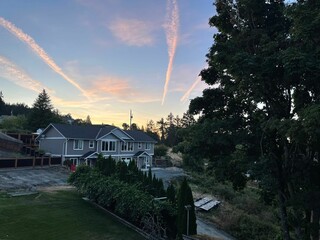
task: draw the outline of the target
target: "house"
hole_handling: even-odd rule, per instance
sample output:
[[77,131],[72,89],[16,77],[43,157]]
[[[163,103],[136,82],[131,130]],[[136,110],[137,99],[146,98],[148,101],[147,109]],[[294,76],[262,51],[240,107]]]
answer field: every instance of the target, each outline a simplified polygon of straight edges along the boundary
[[121,160],[128,163],[132,160],[135,160],[138,168],[140,169],[152,166],[152,161],[154,153],[154,145],[156,141],[145,133],[141,131],[132,130],[124,131],[114,126],[106,125],[80,125],[58,124],[51,124],[36,138],[39,142],[39,148],[52,156],[62,156],[63,161],[70,160],[74,165],[85,164],[90,166],[94,166],[96,162],[98,154],[102,154],[105,157],[111,157],[118,161]]

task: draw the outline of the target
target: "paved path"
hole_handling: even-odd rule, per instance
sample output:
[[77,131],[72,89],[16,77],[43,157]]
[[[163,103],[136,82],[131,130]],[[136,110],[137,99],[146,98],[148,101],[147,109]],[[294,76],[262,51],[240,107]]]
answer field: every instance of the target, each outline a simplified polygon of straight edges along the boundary
[[182,177],[186,176],[186,175],[183,170],[183,169],[175,167],[170,167],[166,168],[152,168],[152,174],[155,174],[156,177],[162,179],[164,184],[164,187],[167,188],[169,184],[172,179],[182,178]]
[[236,240],[233,237],[221,230],[217,228],[212,224],[202,220],[197,217],[197,234],[202,235],[206,235],[210,237],[213,237],[217,239],[226,240]]
[[32,191],[36,191],[37,187],[52,186],[56,186],[67,185],[67,180],[70,172],[61,166],[52,166],[54,167],[32,168],[5,169],[0,169],[0,190],[9,191],[16,191],[21,190]]

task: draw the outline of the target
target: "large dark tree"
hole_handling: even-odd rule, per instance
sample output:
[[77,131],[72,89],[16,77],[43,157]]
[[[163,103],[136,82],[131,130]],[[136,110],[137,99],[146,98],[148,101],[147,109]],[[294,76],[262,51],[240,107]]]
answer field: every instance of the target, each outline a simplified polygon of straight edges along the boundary
[[207,55],[208,68],[201,72],[201,78],[211,87],[203,91],[203,95],[191,101],[189,111],[194,114],[200,114],[199,122],[190,132],[194,135],[186,134],[184,143],[185,151],[194,158],[199,157],[209,159],[216,175],[223,179],[230,179],[236,188],[243,187],[246,180],[245,173],[250,170],[253,177],[259,181],[263,190],[269,199],[276,197],[279,208],[283,238],[289,240],[294,234],[297,239],[309,238],[319,239],[319,177],[320,117],[320,58],[320,1],[302,0],[288,6],[282,0],[217,0],[215,3],[217,14],[210,19],[210,26],[218,28],[218,33],[214,35],[214,43]]
[[30,129],[34,131],[35,130],[39,128],[43,128],[47,127],[49,123],[56,122],[60,122],[61,120],[58,113],[54,111],[52,103],[50,98],[46,91],[43,88],[43,90],[38,96],[33,105],[33,107],[30,115],[29,116],[29,123]]

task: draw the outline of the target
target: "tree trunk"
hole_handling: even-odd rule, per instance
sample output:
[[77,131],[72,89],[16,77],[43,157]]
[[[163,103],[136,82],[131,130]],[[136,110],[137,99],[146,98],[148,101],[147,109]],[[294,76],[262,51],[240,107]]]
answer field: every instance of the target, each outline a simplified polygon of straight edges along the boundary
[[291,240],[289,229],[288,222],[287,210],[285,204],[285,199],[284,194],[280,189],[278,194],[279,200],[280,215],[281,219],[281,226],[283,235],[283,239],[286,240]]
[[309,238],[310,240],[310,230],[311,216],[311,212],[310,210],[306,210],[305,213],[305,222],[304,226],[305,224],[304,234],[304,238],[307,239]]
[[311,234],[312,236],[312,240],[319,240],[319,227],[320,213],[320,209],[318,208],[314,208],[313,211],[312,226],[312,230]]

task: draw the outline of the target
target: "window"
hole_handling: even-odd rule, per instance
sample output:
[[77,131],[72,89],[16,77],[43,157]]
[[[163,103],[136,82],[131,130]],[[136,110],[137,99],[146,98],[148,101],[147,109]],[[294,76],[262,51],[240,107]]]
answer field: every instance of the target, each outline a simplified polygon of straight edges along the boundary
[[116,142],[114,141],[102,141],[101,144],[101,151],[116,151]]
[[138,149],[141,149],[142,147],[142,143],[140,142],[138,142]]
[[132,152],[134,150],[133,143],[134,142],[122,142],[121,145],[121,151],[130,152]]
[[83,140],[74,140],[74,148],[72,149],[77,150],[83,150]]
[[145,148],[146,150],[150,150],[151,148],[151,143],[146,143]]
[[89,148],[94,148],[94,142],[95,141],[91,140],[89,142]]

